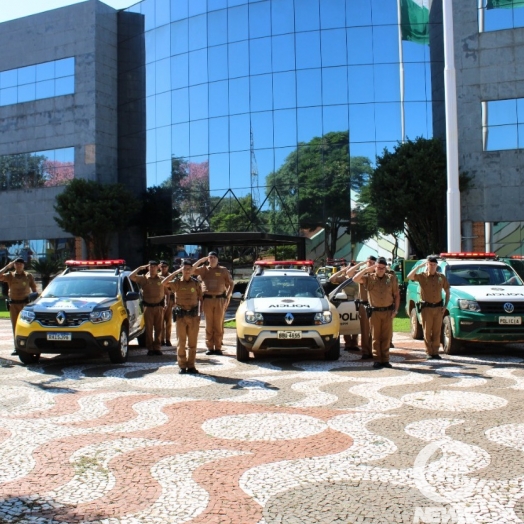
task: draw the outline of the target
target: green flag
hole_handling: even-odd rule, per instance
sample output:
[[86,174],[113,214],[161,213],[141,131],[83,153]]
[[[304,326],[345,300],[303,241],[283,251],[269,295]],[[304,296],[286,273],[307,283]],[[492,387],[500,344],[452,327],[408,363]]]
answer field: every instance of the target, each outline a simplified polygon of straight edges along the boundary
[[402,39],[405,40],[423,44],[429,44],[429,16],[432,0],[401,0],[401,23]]
[[511,8],[524,7],[524,0],[487,0],[486,9],[508,8],[511,9]]

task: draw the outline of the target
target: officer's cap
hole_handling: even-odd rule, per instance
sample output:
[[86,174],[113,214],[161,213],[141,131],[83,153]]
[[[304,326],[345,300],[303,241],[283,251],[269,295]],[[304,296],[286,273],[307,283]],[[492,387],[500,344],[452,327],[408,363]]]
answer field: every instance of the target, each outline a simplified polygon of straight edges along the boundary
[[169,266],[169,263],[165,260],[160,260],[160,265],[164,265]]
[[436,263],[438,262],[438,260],[436,256],[431,255],[427,257],[427,261],[429,262]]
[[13,262],[18,263],[24,263],[25,265],[25,260],[22,258],[20,257],[14,260],[16,261]]
[[159,265],[159,264],[158,260],[149,260],[148,264],[151,265]]
[[377,261],[377,264],[386,265],[387,265],[387,262],[385,258],[383,257],[379,257]]
[[218,257],[218,255],[216,251],[210,251],[208,254],[208,256],[213,256]]
[[190,260],[186,259],[182,262],[183,267],[184,266],[191,266],[193,265]]
[[375,262],[377,261],[377,258],[375,256],[371,255],[369,257],[368,255],[368,260]]

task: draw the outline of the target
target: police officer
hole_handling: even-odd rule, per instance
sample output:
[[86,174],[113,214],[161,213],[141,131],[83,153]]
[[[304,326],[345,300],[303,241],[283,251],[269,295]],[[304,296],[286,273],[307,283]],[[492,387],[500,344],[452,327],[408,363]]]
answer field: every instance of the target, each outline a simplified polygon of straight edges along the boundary
[[[0,281],[8,283],[9,289],[9,297],[8,301],[13,333],[15,337],[16,322],[21,311],[29,301],[29,293],[38,291],[36,285],[33,275],[25,271],[25,262],[23,258],[17,258],[0,270]],[[14,266],[15,272],[6,272]],[[16,349],[11,355],[17,355]]]
[[379,257],[374,265],[366,267],[354,276],[354,281],[364,284],[367,290],[371,314],[370,319],[370,325],[374,363],[373,367],[377,369],[384,367],[391,368],[389,361],[389,350],[393,330],[392,322],[398,311],[400,303],[400,296],[397,278],[394,274],[386,273],[387,263],[385,257]]
[[[427,356],[428,359],[441,359],[438,353],[440,345],[442,322],[443,316],[450,298],[450,288],[446,277],[442,273],[437,272],[438,260],[436,256],[428,256],[425,265],[425,272],[417,273],[421,266],[415,266],[407,276],[408,279],[418,282],[420,286],[421,303],[420,301],[422,325]],[[445,291],[445,300],[442,299],[442,291]]]
[[[176,324],[177,342],[177,360],[181,374],[197,374],[198,371],[195,366],[197,343],[200,319],[199,308],[202,302],[202,287],[197,278],[192,276],[192,263],[188,260],[184,260],[182,267],[166,277],[163,281],[164,286],[169,293],[174,293],[175,299]],[[174,281],[172,281],[173,276],[180,272],[182,270],[182,278]],[[188,351],[186,355],[186,346]]]
[[[163,311],[162,329],[161,338],[161,344],[168,347],[172,346],[170,339],[171,338],[173,317],[172,315],[174,304],[174,294],[165,287],[165,303]],[[165,279],[169,274],[169,263],[164,260],[160,260],[160,271],[161,269],[160,278]]]
[[[144,315],[146,335],[146,347],[148,350],[148,355],[162,355],[161,346],[161,338],[164,300],[165,290],[158,272],[158,261],[154,260],[150,260],[148,265],[141,266],[134,270],[129,276],[132,280],[136,282],[141,286],[142,290],[144,310]],[[137,275],[138,271],[149,269],[147,275]]]
[[[349,279],[347,275],[347,271],[356,265],[355,262],[351,262],[350,267],[344,267],[329,278],[329,282],[336,284],[340,284]],[[353,335],[343,335],[345,348],[344,346],[344,351],[359,350],[358,343],[358,333]],[[359,285],[353,281],[350,281],[343,289],[349,300],[354,300],[358,297],[359,289]]]
[[[199,276],[203,284],[203,309],[206,321],[206,337],[207,355],[221,355],[224,329],[223,324],[225,313],[229,304],[234,284],[228,269],[219,265],[218,256],[215,251],[210,251],[207,257],[203,257],[194,263],[192,271],[194,275]],[[207,261],[208,265],[201,265]]]

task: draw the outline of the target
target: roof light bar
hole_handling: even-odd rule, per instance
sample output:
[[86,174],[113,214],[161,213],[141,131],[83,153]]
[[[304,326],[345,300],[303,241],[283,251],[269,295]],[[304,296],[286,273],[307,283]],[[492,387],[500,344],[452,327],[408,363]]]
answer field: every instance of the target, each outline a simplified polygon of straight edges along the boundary
[[109,260],[67,260],[64,264],[68,267],[113,267],[118,266],[125,265],[125,259],[111,259]]
[[291,260],[287,260],[283,261],[254,261],[254,265],[263,267],[286,266],[309,266],[313,267],[314,263],[312,260],[305,260],[301,261]]
[[440,258],[450,258],[461,259],[482,258],[484,259],[489,258],[496,258],[496,254],[489,252],[452,252],[450,253],[440,253]]
[[509,259],[515,259],[522,260],[524,259],[524,255],[513,255],[509,257],[511,258]]

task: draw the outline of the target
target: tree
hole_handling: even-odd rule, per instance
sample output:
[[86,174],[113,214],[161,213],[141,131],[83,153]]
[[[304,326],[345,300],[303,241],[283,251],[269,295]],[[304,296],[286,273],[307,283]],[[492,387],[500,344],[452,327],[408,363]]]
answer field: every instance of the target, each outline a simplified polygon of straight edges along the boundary
[[211,227],[213,231],[220,232],[235,231],[239,232],[249,230],[252,223],[252,219],[253,215],[256,211],[256,207],[252,200],[252,195],[250,194],[239,198],[232,197],[225,199],[218,203],[211,217]]
[[267,193],[272,210],[270,214],[270,224],[275,221],[274,212],[280,213],[278,219],[283,220],[282,211],[292,224],[294,220],[299,227],[313,230],[320,226],[325,230],[325,253],[327,258],[332,258],[336,252],[340,229],[350,227],[350,188],[358,192],[372,171],[369,159],[362,157],[349,157],[349,131],[327,133],[321,137],[316,137],[307,143],[300,143],[297,149],[289,155],[284,163],[276,172],[269,175]]
[[[385,233],[394,234],[404,231],[418,256],[446,251],[446,193],[447,189],[446,166],[446,154],[441,140],[436,138],[430,139],[419,137],[413,141],[408,140],[404,143],[398,143],[391,153],[386,148],[381,156],[377,157],[377,166],[370,179],[368,192],[363,193],[361,200],[364,204],[371,205],[376,210],[377,224]],[[470,177],[462,172],[459,183],[461,191],[466,191],[470,184]]]
[[116,233],[124,230],[130,223],[133,217],[140,210],[140,202],[121,184],[103,184],[82,179],[74,179],[65,188],[63,192],[56,197],[56,203],[53,207],[59,216],[54,218],[58,225],[65,231],[75,236],[80,237],[85,241],[88,258],[92,256],[91,249],[96,258],[107,258],[112,237]]

